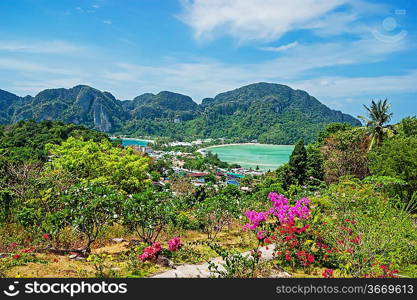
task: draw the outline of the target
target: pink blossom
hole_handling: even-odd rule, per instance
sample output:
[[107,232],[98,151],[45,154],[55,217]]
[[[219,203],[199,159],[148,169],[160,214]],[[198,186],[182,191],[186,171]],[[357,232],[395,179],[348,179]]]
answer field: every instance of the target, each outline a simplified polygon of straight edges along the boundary
[[144,262],[148,260],[151,260],[157,257],[157,256],[162,249],[161,244],[159,243],[153,243],[152,245],[144,249],[142,254],[140,256],[139,254],[139,259],[141,259],[143,263]]
[[171,239],[168,242],[168,244],[169,250],[173,252],[178,250],[182,245],[181,242],[180,237],[175,237]]

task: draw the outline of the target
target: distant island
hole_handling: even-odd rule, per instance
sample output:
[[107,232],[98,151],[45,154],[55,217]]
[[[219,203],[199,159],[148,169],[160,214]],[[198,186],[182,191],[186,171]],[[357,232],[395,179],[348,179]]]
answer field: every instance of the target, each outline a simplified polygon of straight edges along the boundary
[[118,100],[112,94],[84,85],[79,85],[69,89],[60,88],[44,90],[35,96],[21,97],[0,89],[0,124],[16,123],[21,120],[58,120],[70,123],[78,124],[114,135],[122,135],[134,137],[166,137],[178,140],[205,138],[223,138],[236,142],[255,142],[267,144],[294,144],[300,139],[310,142],[316,140],[319,132],[331,123],[338,122],[361,126],[360,121],[350,115],[330,109],[305,91],[293,89],[285,85],[269,83],[255,83],[230,91],[219,94],[213,98],[204,98],[200,104],[195,103],[190,97],[172,92],[164,91],[157,94],[146,93],[131,100]]

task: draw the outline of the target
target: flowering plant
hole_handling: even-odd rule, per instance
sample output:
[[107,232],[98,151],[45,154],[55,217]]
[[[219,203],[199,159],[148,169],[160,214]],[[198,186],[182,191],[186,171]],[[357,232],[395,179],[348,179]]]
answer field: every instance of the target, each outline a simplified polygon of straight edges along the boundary
[[179,236],[171,238],[168,242],[168,249],[165,249],[162,247],[161,243],[157,242],[155,242],[151,245],[143,249],[142,254],[139,255],[139,259],[143,262],[148,261],[153,261],[163,252],[164,256],[169,254],[168,250],[171,252],[174,252],[178,250],[182,247],[182,243],[180,238]]
[[181,248],[182,244],[180,238],[181,237],[174,237],[168,241],[168,247],[170,251],[174,252]]
[[326,278],[334,278],[334,274],[332,273],[334,273],[333,269],[330,269],[328,268],[324,270],[322,274],[323,277]]
[[156,259],[162,248],[161,244],[157,242],[156,242],[151,245],[152,246],[147,247],[144,249],[142,254],[138,256],[140,257],[139,258],[142,262],[149,261]]
[[294,268],[296,263],[302,267],[308,267],[316,261],[315,256],[304,248],[308,239],[309,235],[307,231],[310,225],[305,222],[311,216],[310,200],[307,198],[298,199],[292,206],[289,200],[283,195],[272,192],[267,195],[271,203],[271,207],[266,211],[261,212],[251,211],[247,211],[244,215],[248,218],[249,222],[242,227],[244,231],[250,231],[254,232],[259,242],[258,247],[252,253],[258,253],[259,244],[269,244],[275,241],[276,256],[282,258],[284,263],[291,264]]
[[394,269],[392,264],[380,264],[376,263],[372,266],[373,268],[370,273],[364,275],[363,277],[366,278],[397,278],[398,276],[397,274],[399,273],[398,269]]

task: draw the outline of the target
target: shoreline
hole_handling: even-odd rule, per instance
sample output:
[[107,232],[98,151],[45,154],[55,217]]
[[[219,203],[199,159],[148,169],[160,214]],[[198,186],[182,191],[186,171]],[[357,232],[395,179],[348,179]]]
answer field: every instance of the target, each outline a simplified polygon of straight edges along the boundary
[[[121,139],[128,140],[140,141],[144,141],[149,143],[153,143],[155,142],[154,140],[146,139],[138,138],[124,137],[120,137]],[[119,137],[111,136],[110,139],[116,139]]]
[[294,147],[296,145],[284,145],[270,144],[252,143],[232,143],[230,144],[225,144],[215,145],[199,149],[199,150],[203,150],[206,149],[222,147],[227,146],[233,146],[250,145],[255,145],[272,146],[290,146]]

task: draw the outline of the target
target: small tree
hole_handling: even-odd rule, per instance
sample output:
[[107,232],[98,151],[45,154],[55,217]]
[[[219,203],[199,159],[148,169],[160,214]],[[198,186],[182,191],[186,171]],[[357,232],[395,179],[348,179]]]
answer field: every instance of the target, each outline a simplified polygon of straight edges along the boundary
[[207,198],[203,201],[196,204],[195,216],[200,223],[203,232],[207,234],[208,239],[214,239],[217,235],[224,227],[229,225],[233,218],[239,215],[240,211],[238,203],[234,197],[227,197],[223,195],[218,195],[213,197]]
[[117,221],[120,213],[119,209],[122,203],[123,197],[111,188],[91,183],[84,183],[86,184],[75,185],[63,194],[60,199],[63,210],[56,212],[57,216],[66,219],[69,225],[86,237],[87,243],[85,249],[87,253],[91,252],[91,245],[98,237],[105,227],[110,225]]
[[361,179],[369,175],[368,162],[369,139],[364,128],[357,128],[346,131],[341,131],[334,135],[326,139],[321,148],[321,153],[324,159],[323,165],[324,175],[324,180],[328,183],[337,182],[340,177],[350,175]]
[[299,185],[303,185],[306,179],[307,157],[307,152],[304,146],[304,141],[300,140],[296,145],[289,159],[288,168],[288,172],[284,176],[284,187],[287,189],[290,185],[294,184]]
[[46,164],[48,170],[53,170],[62,169],[72,174],[82,180],[99,183],[104,183],[117,189],[129,193],[136,193],[144,190],[149,183],[147,172],[149,159],[134,152],[133,148],[122,148],[114,147],[109,141],[104,140],[99,143],[72,138],[69,138],[60,145],[54,145],[48,144],[45,146],[51,156],[51,161]]
[[161,192],[157,193],[150,189],[145,190],[147,191],[130,196],[123,204],[123,209],[122,213],[123,223],[128,226],[131,230],[135,231],[143,242],[150,244],[154,243],[165,226],[170,222],[171,218],[175,213],[175,207],[174,209],[172,194]]

